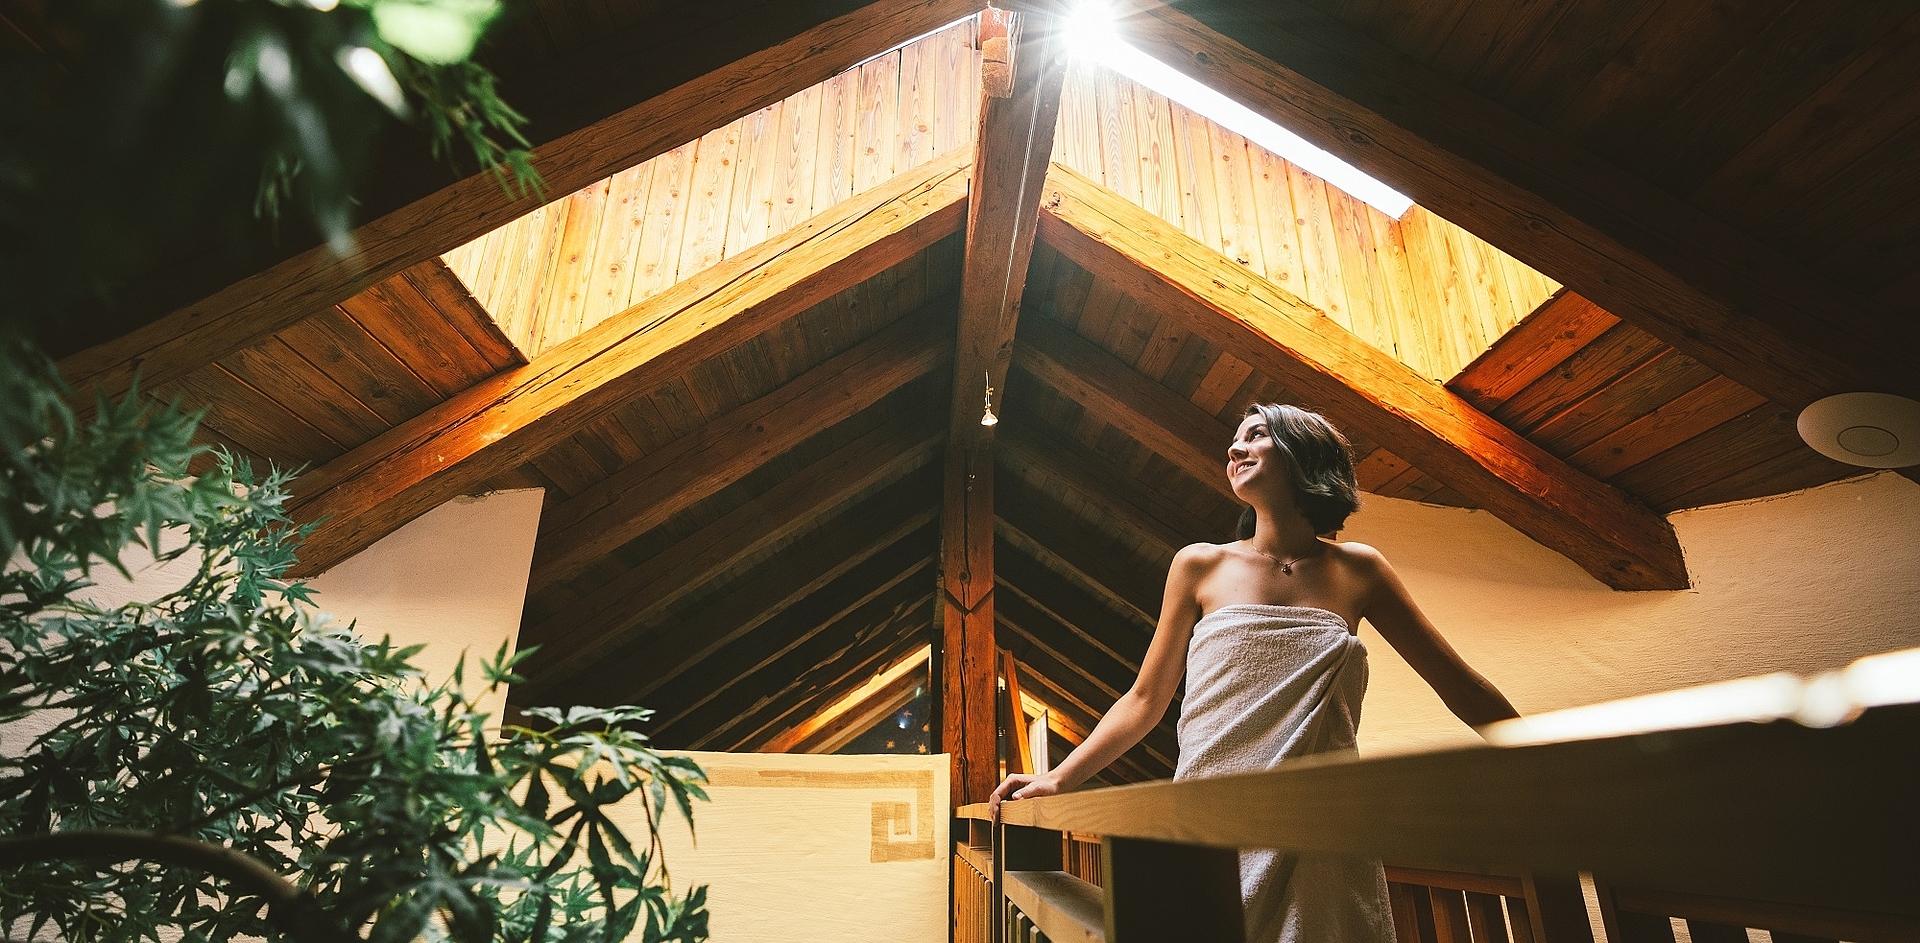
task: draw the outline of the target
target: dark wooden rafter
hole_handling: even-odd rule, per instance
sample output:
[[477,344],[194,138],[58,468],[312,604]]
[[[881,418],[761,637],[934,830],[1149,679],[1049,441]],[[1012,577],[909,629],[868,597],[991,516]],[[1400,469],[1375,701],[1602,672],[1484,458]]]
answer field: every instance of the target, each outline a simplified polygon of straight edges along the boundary
[[659,621],[681,599],[768,549],[788,540],[871,489],[884,486],[930,463],[937,453],[938,433],[901,420],[887,423],[787,477],[724,516],[617,577],[609,580],[522,630],[522,642],[543,647],[526,666],[537,673],[565,675],[589,667],[622,642],[627,631]]
[[1069,259],[1184,322],[1189,329],[1335,412],[1370,438],[1616,589],[1676,589],[1688,586],[1685,565],[1671,527],[1660,515],[1565,464],[1447,390],[1336,326],[1324,314],[1124,200],[1057,164],[1051,173],[1042,220],[1042,236]]
[[[597,44],[588,52],[567,56],[515,86],[544,89],[533,101],[514,99],[535,121],[533,135],[548,198],[557,199],[820,82],[872,56],[975,12],[978,0],[882,0],[861,6],[847,0],[807,0],[800,2],[737,4],[719,21],[693,30],[672,30],[664,43],[655,23]],[[354,231],[355,253],[343,260],[323,246],[310,247],[236,280],[227,272],[204,275],[205,284],[167,292],[198,299],[119,338],[63,359],[62,373],[76,391],[75,403],[91,404],[95,390],[112,397],[127,390],[137,372],[149,390],[253,344],[408,267],[464,244],[533,209],[531,202],[510,197],[491,174],[476,174],[447,187],[444,173],[421,147],[404,168],[385,167],[364,203],[376,217]]]
[[[902,637],[888,640],[877,635],[849,647],[817,665],[803,670],[760,709],[736,716],[714,744],[732,743],[731,749],[790,753],[822,713],[912,652],[924,650],[930,656],[930,622],[935,600],[925,594],[906,605],[906,616],[899,622]],[[920,680],[927,683],[931,667],[925,658],[917,658]]]
[[[987,389],[1004,390],[1038,218],[1038,207],[1051,155],[1066,67],[1065,44],[1054,17],[1041,13],[1013,14],[989,6],[981,14],[981,41],[986,59],[971,183],[955,363],[956,380],[949,420],[950,439],[957,447],[980,448],[991,444],[993,427],[981,425]],[[1004,88],[997,87],[992,61],[997,56],[1008,61],[997,71],[1007,73]]]
[[926,684],[929,648],[922,644],[904,658],[888,654],[885,668],[863,679],[861,672],[849,676],[843,681],[859,681],[859,686],[835,699],[793,732],[798,735],[790,739],[784,735],[777,741],[769,742],[767,752],[828,753],[835,752],[888,717],[907,707]]
[[946,366],[951,352],[936,334],[937,315],[952,304],[943,298],[894,323],[870,339],[818,365],[771,392],[712,419],[673,442],[646,455],[544,514],[529,590],[535,594],[574,575],[622,545],[736,481],[774,457],[870,407],[899,388]]
[[1189,543],[1220,539],[1221,532],[1197,520],[1195,516],[1118,468],[1104,465],[1078,448],[1060,448],[1031,433],[1017,435],[1010,429],[995,445],[1004,469],[1010,462],[1045,471],[1087,499],[1101,513],[1132,532],[1165,548],[1168,556]]
[[933,550],[931,529],[922,527],[889,542],[866,560],[702,661],[701,671],[683,673],[675,682],[656,691],[651,702],[659,704],[654,735],[669,734],[695,748],[707,747],[714,733],[727,727],[731,720],[765,703],[768,688],[778,689],[794,682],[799,673],[868,635],[898,626],[904,616],[924,626],[924,612],[917,620],[901,609],[925,596]]
[[522,686],[528,703],[565,702],[606,704],[643,702],[695,665],[823,589],[898,542],[926,528],[930,542],[938,466],[931,465],[884,488],[789,545],[782,554],[742,574],[689,611],[677,613],[660,625],[635,632],[625,645],[603,657],[593,672],[540,680]]
[[[1054,682],[1040,666],[1022,659],[1016,651],[1015,656],[1016,666],[1027,685],[1027,693],[1044,703],[1067,723],[1063,725],[1075,728],[1083,734],[1095,726],[1102,715],[1102,709],[1081,702],[1062,685]],[[1093,778],[1092,782],[1109,784],[1163,779],[1172,776],[1173,766],[1155,757],[1139,744]]]
[[1920,396],[1920,374],[1911,369],[1912,350],[1883,342],[1892,322],[1886,310],[1546,129],[1532,124],[1299,1],[1179,0],[1169,5],[1140,3],[1119,27],[1130,42],[1406,192],[1422,205],[1494,244],[1710,367],[1792,409],[1833,393],[1869,388]]
[[1059,324],[1036,318],[1027,327],[1015,358],[1016,369],[1041,381],[1126,433],[1228,500],[1236,501],[1225,475],[1226,448],[1234,431],[1198,406],[1134,370],[1129,365]]
[[1100,530],[1022,480],[1010,478],[1000,483],[996,532],[1011,544],[1102,599],[1115,611],[1125,614],[1149,633],[1159,617],[1167,567],[1171,558],[1142,563],[1117,542],[1102,534]]
[[869,192],[675,286],[546,353],[524,367],[499,374],[295,481],[295,517],[321,523],[302,549],[299,575],[321,572],[426,511],[542,453],[596,417],[634,395],[652,390],[697,364],[912,256],[957,229],[965,203],[966,153],[954,153]]

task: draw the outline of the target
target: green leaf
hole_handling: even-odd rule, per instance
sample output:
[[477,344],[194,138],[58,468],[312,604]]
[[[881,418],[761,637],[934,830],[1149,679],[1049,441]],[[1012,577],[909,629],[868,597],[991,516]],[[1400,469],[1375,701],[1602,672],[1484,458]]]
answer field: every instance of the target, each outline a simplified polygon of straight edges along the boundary
[[372,5],[373,22],[381,38],[416,59],[434,65],[447,65],[467,60],[481,34],[500,12],[500,4],[495,0],[379,0]]

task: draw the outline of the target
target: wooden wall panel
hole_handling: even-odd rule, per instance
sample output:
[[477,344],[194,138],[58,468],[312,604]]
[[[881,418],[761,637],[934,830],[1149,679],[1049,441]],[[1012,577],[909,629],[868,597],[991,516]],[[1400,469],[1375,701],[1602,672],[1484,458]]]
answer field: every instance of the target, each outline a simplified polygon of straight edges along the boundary
[[974,23],[969,19],[894,51],[534,211],[443,256],[517,347],[530,357],[706,268],[787,230],[830,207],[972,140],[977,107],[978,57],[973,51]]
[[1417,206],[1398,221],[1184,107],[1107,70],[1078,63],[1072,70],[1064,93],[1055,158],[1325,311],[1334,321],[1433,380],[1447,381],[1560,287],[1498,249]]

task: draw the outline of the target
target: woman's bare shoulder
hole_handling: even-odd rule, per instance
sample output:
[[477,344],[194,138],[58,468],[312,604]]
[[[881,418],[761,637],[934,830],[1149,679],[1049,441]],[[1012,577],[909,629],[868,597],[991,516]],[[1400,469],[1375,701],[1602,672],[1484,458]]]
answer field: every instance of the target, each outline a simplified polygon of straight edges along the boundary
[[1373,546],[1356,541],[1332,541],[1327,542],[1334,559],[1360,572],[1372,575],[1378,575],[1391,570],[1385,556]]
[[1234,543],[1218,544],[1199,542],[1188,545],[1177,552],[1172,560],[1172,567],[1175,572],[1193,576],[1200,575],[1211,571],[1233,552]]

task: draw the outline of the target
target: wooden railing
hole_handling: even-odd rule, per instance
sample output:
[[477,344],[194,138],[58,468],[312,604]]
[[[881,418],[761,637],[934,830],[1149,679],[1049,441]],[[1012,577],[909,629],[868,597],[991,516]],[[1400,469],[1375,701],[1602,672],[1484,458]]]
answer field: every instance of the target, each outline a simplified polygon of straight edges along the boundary
[[1240,942],[1237,848],[1271,847],[1385,860],[1400,943],[1592,943],[1596,921],[1614,943],[1669,943],[1680,920],[1696,943],[1748,941],[1747,928],[1770,933],[1775,943],[1920,941],[1920,704],[1874,708],[1844,727],[1813,729],[1786,722],[1730,725],[1592,740],[1366,759],[1312,760],[1264,773],[1197,781],[1142,784],[1004,804],[1000,823],[989,822],[984,804],[962,807],[956,831],[955,943],[1016,940]]

